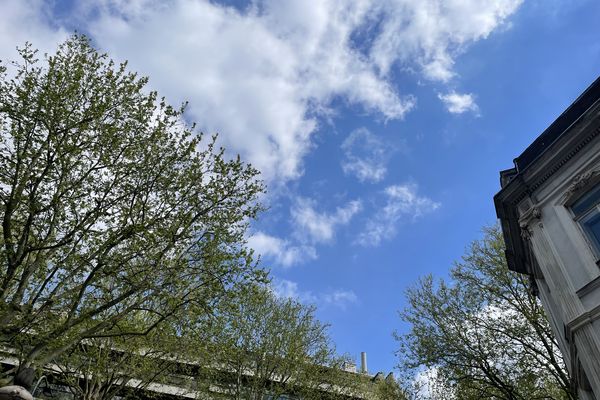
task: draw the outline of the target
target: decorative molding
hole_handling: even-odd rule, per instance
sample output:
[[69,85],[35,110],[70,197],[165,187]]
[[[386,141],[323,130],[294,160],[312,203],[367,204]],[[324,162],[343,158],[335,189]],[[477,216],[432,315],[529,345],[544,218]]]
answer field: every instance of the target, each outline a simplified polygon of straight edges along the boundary
[[528,209],[519,219],[519,225],[522,230],[522,231],[526,231],[529,226],[533,221],[538,220],[541,218],[541,210],[536,206],[534,206]]
[[600,319],[600,304],[588,311],[582,313],[578,316],[569,321],[566,326],[569,334],[573,335],[577,331],[587,325],[592,323],[596,320]]
[[573,180],[567,191],[568,194],[572,194],[588,185],[592,177],[598,174],[598,171],[589,171],[585,173],[576,176]]
[[549,170],[548,173],[541,178],[532,185],[531,186],[531,190],[534,191],[540,186],[578,153],[594,138],[600,134],[600,126],[594,130],[586,137],[572,150]]
[[513,206],[517,204],[528,195],[534,192],[544,183],[565,165],[570,160],[578,153],[597,136],[600,134],[600,127],[598,127],[582,140],[569,152],[562,158],[548,168],[546,174],[545,174],[534,182],[512,201]]
[[590,310],[582,313],[567,323],[564,327],[566,340],[569,344],[569,348],[571,369],[571,384],[574,390],[576,390],[582,382],[583,377],[581,373],[580,362],[578,351],[575,341],[575,336],[578,331],[585,327],[590,325],[596,320],[600,319],[600,304]]
[[587,295],[588,294],[594,291],[599,288],[600,288],[600,276],[599,276],[594,279],[576,291],[577,296],[581,299]]
[[575,177],[564,194],[561,198],[559,204],[565,205],[573,200],[586,189],[590,187],[594,183],[595,183],[600,175],[600,170],[596,169],[595,170],[587,171],[576,176]]

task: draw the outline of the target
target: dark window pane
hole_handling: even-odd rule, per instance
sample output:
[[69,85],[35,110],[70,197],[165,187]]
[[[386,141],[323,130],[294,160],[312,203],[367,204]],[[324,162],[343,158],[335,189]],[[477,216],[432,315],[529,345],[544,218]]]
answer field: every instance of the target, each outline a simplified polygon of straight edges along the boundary
[[600,251],[600,213],[595,213],[584,221],[582,221],[584,229],[588,235],[590,239],[594,244],[597,250]]
[[597,185],[596,187],[586,194],[576,202],[571,207],[576,216],[580,216],[581,215],[600,202],[600,185]]

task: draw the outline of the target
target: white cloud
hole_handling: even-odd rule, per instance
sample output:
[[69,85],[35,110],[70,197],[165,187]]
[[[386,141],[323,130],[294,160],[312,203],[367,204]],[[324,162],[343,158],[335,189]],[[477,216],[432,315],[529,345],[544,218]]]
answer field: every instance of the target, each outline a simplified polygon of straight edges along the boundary
[[337,208],[334,213],[320,213],[315,210],[315,201],[304,198],[298,198],[290,211],[293,223],[292,229],[294,233],[292,240],[285,239],[270,235],[260,231],[254,232],[248,239],[248,246],[265,259],[271,260],[276,264],[283,267],[288,267],[317,259],[317,252],[315,246],[318,243],[331,241],[334,237],[336,228],[349,223],[353,216],[362,209],[362,203],[357,200],[349,202],[345,205]]
[[358,303],[358,298],[352,290],[337,289],[327,292],[316,294],[310,291],[304,291],[300,290],[297,283],[286,279],[277,279],[272,284],[272,289],[277,297],[292,298],[304,303],[317,304],[321,306],[331,306],[336,307],[342,310],[346,310],[349,305]]
[[384,20],[381,33],[377,38],[370,53],[371,57],[383,73],[387,74],[391,67],[398,62],[404,65],[416,64],[427,79],[446,82],[455,75],[453,68],[456,56],[464,51],[467,46],[479,40],[487,38],[493,31],[504,25],[508,17],[518,9],[523,0],[496,0],[492,1],[470,0],[383,0],[381,7]]
[[345,310],[348,305],[355,303],[359,300],[356,295],[353,291],[349,290],[341,290],[339,289],[323,295],[323,299],[326,304],[330,304]]
[[304,303],[317,303],[318,298],[309,291],[300,291],[297,283],[289,280],[282,279],[278,279],[272,283],[272,289],[276,296],[283,298],[292,298]]
[[386,166],[390,153],[389,147],[382,140],[367,129],[363,127],[353,131],[344,141],[341,147],[344,152],[345,158],[342,162],[343,171],[347,174],[351,174],[355,176],[362,182],[366,181],[375,182],[381,181],[385,176],[387,170]]
[[339,226],[348,224],[355,214],[359,212],[362,208],[362,203],[358,200],[348,202],[345,206],[337,208],[335,212],[330,214],[319,212],[315,210],[315,201],[300,197],[290,211],[296,232],[304,239],[314,242],[327,242],[332,240],[335,234],[335,228]]
[[[189,99],[191,116],[205,132],[220,132],[223,145],[233,153],[239,153],[263,172],[263,176],[269,183],[282,182],[302,176],[304,156],[311,150],[313,133],[318,130],[320,117],[328,113],[334,99],[339,99],[386,119],[402,118],[416,102],[411,96],[403,95],[391,81],[388,72],[393,65],[404,67],[418,66],[427,78],[446,81],[454,75],[453,66],[455,57],[471,43],[484,38],[504,24],[523,0],[475,0],[359,0],[350,2],[343,0],[255,0],[243,11],[207,0],[84,0],[77,2],[76,11],[58,18],[51,15],[51,3],[40,0],[3,0],[0,18],[0,58],[11,58],[15,44],[29,40],[44,51],[52,49],[66,34],[65,22],[90,34],[98,45],[117,59],[128,59],[132,69],[150,77],[150,84],[173,103]],[[377,179],[382,173],[380,169],[370,173]]]
[[17,59],[16,47],[22,47],[27,40],[35,46],[33,47],[40,50],[38,56],[42,56],[44,52],[53,52],[56,48],[57,44],[65,39],[68,35],[63,28],[52,24],[53,19],[48,3],[41,0],[2,0],[0,3],[1,10],[0,15],[0,59],[4,61],[13,60]]
[[259,231],[248,238],[248,246],[256,251],[255,252],[265,258],[269,258],[278,264],[284,267],[288,267],[316,259],[317,255],[314,247],[303,245],[298,246],[292,245],[289,241],[269,235]]
[[446,94],[439,93],[438,97],[444,104],[449,112],[455,114],[461,114],[470,111],[477,113],[479,109],[474,99],[474,95],[470,93],[468,94],[460,94],[453,91]]
[[368,1],[359,2],[287,0],[259,1],[244,12],[203,0],[174,0],[168,3],[144,1],[145,7],[124,5],[123,1],[110,1],[109,5],[88,11],[92,18],[89,28],[97,42],[114,56],[129,59],[132,68],[150,76],[152,85],[172,101],[189,100],[191,114],[207,132],[219,131],[226,148],[234,152],[239,152],[263,172],[264,177],[269,181],[293,179],[302,174],[302,159],[310,148],[312,135],[318,127],[317,112],[328,108],[331,100],[338,96],[369,111],[382,115],[386,119],[402,117],[414,104],[410,97],[402,98],[388,81],[378,76],[372,64],[351,45],[351,35],[364,21],[370,10]]
[[392,238],[396,233],[397,225],[403,220],[414,220],[439,208],[441,204],[432,200],[428,197],[417,195],[417,187],[415,184],[406,184],[402,185],[393,185],[388,187],[384,190],[384,194],[386,201],[385,205],[368,221],[364,230],[358,237],[357,242],[364,246],[377,246],[383,241]]

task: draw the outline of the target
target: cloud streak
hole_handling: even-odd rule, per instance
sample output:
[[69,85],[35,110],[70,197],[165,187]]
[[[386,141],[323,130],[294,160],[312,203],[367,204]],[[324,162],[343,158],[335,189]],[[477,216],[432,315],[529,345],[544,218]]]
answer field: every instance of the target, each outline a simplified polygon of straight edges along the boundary
[[379,246],[383,241],[391,239],[396,234],[398,225],[404,221],[414,221],[419,218],[438,209],[442,203],[436,202],[429,198],[418,194],[418,187],[414,184],[390,185],[384,190],[385,204],[376,212],[374,216],[367,221],[365,228],[357,238],[357,243],[364,246]]
[[248,246],[254,250],[259,255],[265,258],[272,260],[278,265],[285,267],[289,267],[316,259],[317,257],[316,249],[312,246],[306,245],[293,245],[290,241],[266,234],[266,233],[258,231],[248,238]]
[[358,296],[351,290],[337,289],[317,294],[310,291],[304,291],[300,290],[297,283],[286,279],[277,279],[272,285],[272,289],[276,296],[286,298],[293,298],[303,303],[314,304],[321,306],[329,306],[338,308],[345,311],[351,305],[358,303]]
[[316,204],[314,200],[303,198],[298,198],[295,204],[290,211],[296,233],[302,240],[314,243],[330,242],[334,237],[336,228],[340,226],[347,225],[354,216],[362,210],[362,202],[358,200],[354,200],[341,207],[337,207],[336,211],[332,213],[320,212],[316,210]]
[[361,182],[378,182],[384,179],[387,172],[387,162],[390,156],[390,148],[378,137],[365,128],[359,128],[351,133],[344,141],[341,147],[344,153],[344,158],[342,162],[342,168],[344,173],[355,176]]

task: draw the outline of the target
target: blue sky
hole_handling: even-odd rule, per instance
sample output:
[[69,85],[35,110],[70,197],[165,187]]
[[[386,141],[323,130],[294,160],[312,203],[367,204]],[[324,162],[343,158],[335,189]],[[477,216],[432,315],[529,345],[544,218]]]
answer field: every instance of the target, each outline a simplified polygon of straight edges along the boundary
[[0,0],[0,60],[14,58],[14,47],[28,40],[44,51],[50,51],[72,31],[87,33],[97,46],[118,60],[129,60],[131,68],[150,77],[150,85],[174,103],[190,100],[189,115],[206,132],[219,132],[224,147],[260,168],[270,189],[263,201],[270,207],[252,227],[248,240],[272,271],[276,292],[318,305],[318,317],[331,324],[331,334],[339,351],[357,357],[362,350],[368,353],[369,371],[391,371],[395,364],[393,330],[406,331],[396,312],[405,306],[404,291],[421,276],[430,273],[443,278],[471,241],[481,236],[481,227],[495,222],[492,197],[499,187],[498,174],[600,74],[600,2],[589,0],[355,0],[272,0],[240,1],[170,0],[86,0],[78,1]]

